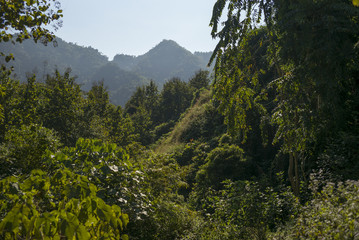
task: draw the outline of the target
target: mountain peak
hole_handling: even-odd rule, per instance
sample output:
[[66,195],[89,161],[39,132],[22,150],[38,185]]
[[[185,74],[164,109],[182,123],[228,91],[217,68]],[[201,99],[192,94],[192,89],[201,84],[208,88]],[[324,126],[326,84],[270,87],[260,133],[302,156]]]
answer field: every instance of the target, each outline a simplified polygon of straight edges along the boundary
[[164,39],[157,45],[171,45],[180,46],[178,43],[173,40],[168,39]]
[[172,40],[163,39],[163,40],[148,52],[148,53],[151,52],[160,50],[158,49],[166,51],[171,50],[181,50],[186,52],[190,52],[188,50],[181,46],[176,42]]

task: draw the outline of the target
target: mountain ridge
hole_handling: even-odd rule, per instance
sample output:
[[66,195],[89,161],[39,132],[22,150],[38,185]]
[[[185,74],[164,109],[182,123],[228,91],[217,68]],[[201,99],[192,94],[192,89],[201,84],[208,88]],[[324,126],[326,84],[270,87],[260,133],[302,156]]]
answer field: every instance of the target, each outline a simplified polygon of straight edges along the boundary
[[56,68],[63,73],[67,68],[72,68],[72,74],[77,77],[76,82],[81,84],[83,91],[88,91],[94,82],[103,80],[105,85],[109,90],[111,102],[121,105],[125,103],[138,86],[145,84],[152,80],[160,87],[168,80],[174,77],[180,78],[187,82],[199,69],[204,69],[211,70],[206,67],[209,59],[210,52],[201,55],[197,53],[192,53],[172,40],[163,40],[147,52],[138,56],[134,56],[123,54],[117,54],[111,61],[98,50],[91,47],[86,47],[64,41],[60,38],[56,38],[57,46],[37,44],[30,40],[24,41],[22,44],[0,43],[0,50],[6,54],[10,53],[14,54],[15,60],[5,65],[14,66],[16,78],[25,81],[28,74],[36,73],[38,79],[43,80],[47,74],[52,74]]
[[[153,80],[160,85],[161,85],[167,80],[173,77],[178,77],[186,81],[194,74],[196,70],[202,69],[206,69],[211,53],[205,54],[203,56],[199,56],[180,46],[176,41],[163,39],[161,42],[144,54],[138,56],[134,56],[122,54],[117,54],[112,61],[117,64],[121,68],[125,70],[134,71],[148,78]],[[156,61],[152,60],[156,59]]]

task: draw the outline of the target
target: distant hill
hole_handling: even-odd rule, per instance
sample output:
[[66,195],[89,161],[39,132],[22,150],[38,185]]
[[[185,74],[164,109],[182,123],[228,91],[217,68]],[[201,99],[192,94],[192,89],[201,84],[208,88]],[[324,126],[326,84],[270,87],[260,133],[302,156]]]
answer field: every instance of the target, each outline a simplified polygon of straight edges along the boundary
[[153,80],[160,85],[161,85],[167,80],[173,77],[178,77],[185,81],[195,74],[194,73],[200,69],[205,69],[211,55],[211,53],[198,53],[193,54],[189,51],[179,45],[175,41],[169,40],[163,40],[163,41],[146,53],[137,57],[125,55],[116,55],[113,60],[120,68],[136,72],[148,78]]
[[14,66],[17,77],[22,81],[26,81],[26,74],[36,72],[39,79],[40,78],[49,73],[53,73],[56,67],[61,73],[68,68],[72,68],[72,74],[78,76],[78,82],[87,85],[92,84],[89,81],[92,75],[102,66],[108,62],[108,58],[100,53],[99,51],[91,47],[82,47],[72,43],[68,43],[59,38],[56,38],[56,48],[53,43],[49,43],[46,47],[42,44],[35,44],[33,41],[27,40],[21,44],[17,43],[15,45],[8,42],[6,43],[0,43],[0,51],[7,53],[13,53],[16,61],[11,61],[8,65]]
[[[208,64],[213,52],[194,52],[194,55],[198,58],[200,59],[202,65],[206,67],[207,67]],[[213,69],[213,65],[215,64],[211,64],[211,67],[208,68]]]
[[118,67],[116,64],[109,62],[104,65],[97,70],[95,74],[94,74],[91,79],[93,83],[99,80],[104,80],[104,84],[108,87],[110,98],[112,103],[119,105],[124,106],[127,101],[135,90],[137,86],[140,86],[148,83],[150,81],[145,78],[134,72],[124,70]]
[[195,52],[194,54],[182,47],[172,40],[164,40],[145,54],[136,57],[122,54],[116,55],[112,61],[95,49],[91,47],[85,47],[72,43],[68,43],[57,37],[56,42],[56,47],[50,42],[47,47],[41,44],[36,44],[32,41],[28,40],[23,42],[22,44],[0,43],[0,52],[9,53],[13,53],[16,61],[11,61],[9,65],[14,66],[15,72],[15,76],[22,81],[26,81],[26,74],[36,73],[37,77],[40,81],[48,74],[53,73],[56,68],[62,73],[68,68],[72,68],[72,74],[77,77],[76,81],[82,85],[82,89],[86,91],[90,89],[93,82],[103,80],[109,91],[111,101],[115,104],[124,105],[136,88],[136,87],[147,83],[151,78],[161,87],[165,81],[173,77],[178,77],[186,81],[200,69],[205,69],[211,54]]

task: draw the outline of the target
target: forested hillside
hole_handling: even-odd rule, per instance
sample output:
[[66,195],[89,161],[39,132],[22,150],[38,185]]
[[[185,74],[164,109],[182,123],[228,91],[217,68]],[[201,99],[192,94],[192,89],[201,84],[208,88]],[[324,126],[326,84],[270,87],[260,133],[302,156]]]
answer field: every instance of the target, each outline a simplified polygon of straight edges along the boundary
[[83,47],[73,43],[68,43],[59,38],[55,38],[53,43],[50,43],[45,46],[40,43],[36,44],[30,40],[26,40],[20,44],[13,44],[10,42],[0,42],[0,51],[6,54],[12,53],[15,59],[11,63],[7,63],[7,67],[14,66],[13,75],[22,82],[26,81],[27,75],[34,73],[37,75],[39,80],[44,80],[47,74],[52,74],[56,69],[63,74],[67,69],[71,69],[72,75],[76,77],[76,82],[81,85],[81,89],[88,91],[94,82],[103,81],[105,86],[109,89],[110,99],[112,103],[123,106],[137,87],[149,82],[151,80],[155,81],[160,87],[168,80],[173,77],[178,77],[186,81],[198,70],[207,68],[211,53],[192,53],[180,46],[175,42],[171,40],[164,40],[148,52],[142,55],[136,57],[127,55],[116,55],[113,61],[109,61],[107,57],[102,54],[97,50],[90,47]]
[[[104,81],[95,81],[87,91],[83,91],[72,73],[55,71],[49,74],[36,73],[28,76],[24,82],[18,81],[4,65],[0,70],[0,239],[180,239],[184,240],[285,239],[359,239],[359,3],[355,1],[334,0],[312,1],[246,1],[218,0],[213,7],[211,23],[213,37],[220,40],[211,58],[215,65],[213,75],[208,71],[198,70],[187,79],[172,76],[163,84],[150,80],[135,89],[123,106],[112,105]],[[140,77],[131,73],[131,69],[140,68],[149,56],[161,55],[158,46],[163,45],[188,53],[171,41],[165,41],[141,57],[118,55],[113,62],[100,67],[99,72],[119,71],[117,75],[128,74],[130,78]],[[49,42],[53,35],[40,28],[41,22],[32,26],[36,29],[30,33],[21,28],[17,30],[34,39],[41,33]],[[0,41],[7,42],[18,37],[2,31]],[[9,1],[4,1],[3,13],[14,8]],[[17,21],[12,16],[4,14],[3,23]],[[153,62],[153,70],[166,63],[158,57],[158,62]],[[207,53],[195,53],[199,58],[206,59]],[[169,75],[176,71],[167,65]],[[26,11],[24,3],[16,6]],[[117,70],[118,65],[124,66],[122,70]],[[227,19],[221,20],[225,11]],[[46,11],[40,9],[40,13],[46,15]],[[11,56],[4,57],[11,62]]]
[[19,79],[23,82],[26,81],[26,74],[37,73],[35,74],[42,78],[48,74],[53,73],[56,68],[63,73],[66,69],[71,68],[72,74],[78,76],[78,83],[84,84],[87,86],[91,86],[90,79],[100,67],[108,63],[108,58],[100,53],[99,51],[90,47],[82,47],[72,43],[68,43],[57,37],[54,42],[46,44],[46,46],[40,43],[37,44],[30,40],[26,40],[20,44],[19,43],[13,44],[10,42],[2,42],[0,45],[0,50],[6,54],[13,53],[15,60],[8,64],[8,66],[14,66],[14,71]]
[[113,62],[118,64],[119,67],[136,72],[150,79],[154,80],[157,84],[162,85],[167,80],[173,77],[178,77],[182,79],[187,80],[197,71],[200,69],[206,69],[211,55],[211,53],[192,53],[180,46],[175,42],[171,40],[164,40],[145,54],[137,57],[133,57],[126,55],[115,55]]

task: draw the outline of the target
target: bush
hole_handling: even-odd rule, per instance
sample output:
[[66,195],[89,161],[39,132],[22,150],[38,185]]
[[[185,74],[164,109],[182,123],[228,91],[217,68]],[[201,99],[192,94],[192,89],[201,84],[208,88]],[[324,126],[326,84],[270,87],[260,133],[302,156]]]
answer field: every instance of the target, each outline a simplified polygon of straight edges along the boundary
[[115,204],[121,207],[129,215],[131,219],[140,219],[146,216],[150,210],[150,200],[148,194],[148,186],[145,173],[141,171],[141,167],[130,162],[130,157],[124,149],[120,148],[115,144],[106,144],[99,140],[80,139],[76,142],[76,147],[66,148],[56,153],[47,153],[46,160],[48,164],[49,172],[53,169],[66,168],[80,175],[85,176],[99,188],[98,195],[108,204]]
[[[271,236],[272,239],[359,239],[359,181],[347,181],[345,182],[339,182],[338,184],[330,183],[326,184],[320,192],[317,188],[314,189],[313,200],[309,201],[301,210],[299,215],[291,226],[289,223],[287,226]],[[312,186],[317,184],[315,180],[312,184]]]
[[252,162],[244,157],[244,151],[236,145],[225,144],[212,150],[208,155],[206,160],[207,162],[196,175],[197,181],[200,185],[207,185],[212,187],[218,190],[222,185],[221,183],[225,180],[230,179],[234,181],[239,180],[247,180],[257,175],[255,166]]
[[274,231],[297,213],[299,206],[297,198],[293,195],[288,187],[280,185],[276,191],[270,187],[266,187],[254,181],[239,181],[235,182],[229,181],[225,181],[223,190],[216,191],[212,189],[207,189],[205,199],[202,203],[202,210],[206,220],[199,226],[195,226],[193,231],[186,239],[215,239],[222,240],[226,239],[230,240],[235,239],[267,239],[268,232]]
[[47,150],[56,151],[61,144],[58,138],[52,130],[40,126],[40,125],[33,124],[28,126],[23,125],[18,129],[14,128],[7,132],[5,136],[5,142],[0,147],[0,176],[8,176],[17,174],[29,173],[35,169],[43,168],[42,156],[46,153]]

